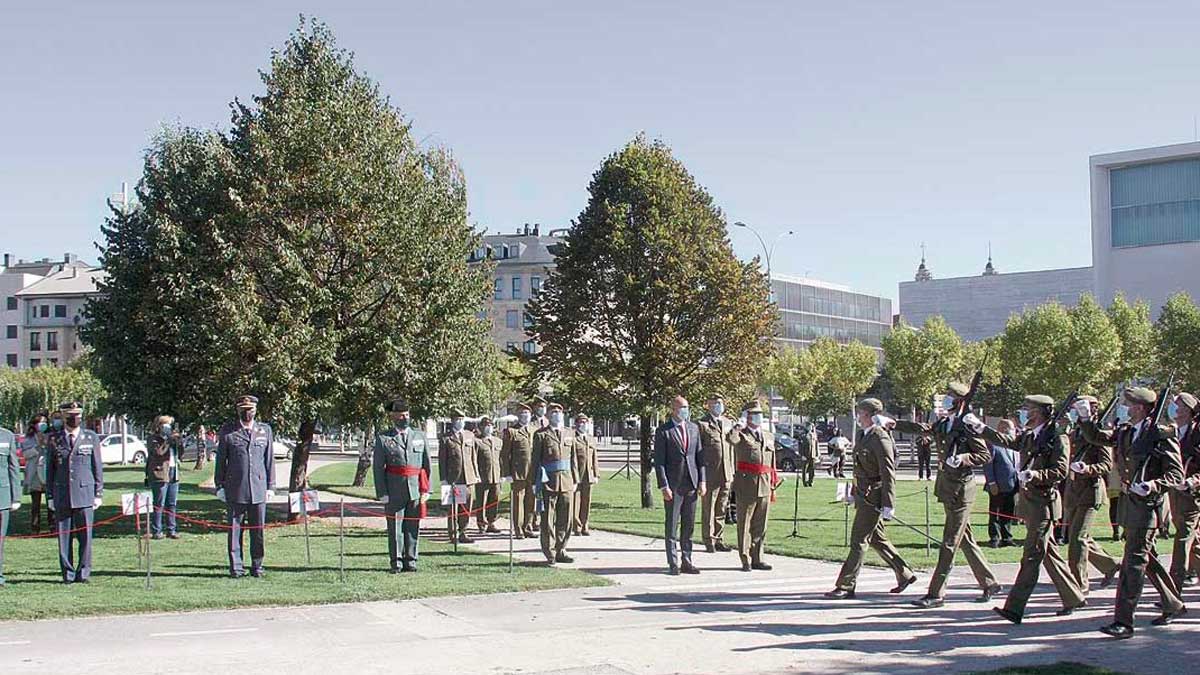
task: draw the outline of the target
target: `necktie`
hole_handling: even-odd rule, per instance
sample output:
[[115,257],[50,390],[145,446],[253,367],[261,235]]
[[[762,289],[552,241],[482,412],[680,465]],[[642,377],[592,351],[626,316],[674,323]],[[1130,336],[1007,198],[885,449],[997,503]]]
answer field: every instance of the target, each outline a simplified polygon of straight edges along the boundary
[[687,435],[686,424],[680,424],[679,427],[680,431],[681,443],[681,454],[686,455],[687,451],[687,445],[688,439]]

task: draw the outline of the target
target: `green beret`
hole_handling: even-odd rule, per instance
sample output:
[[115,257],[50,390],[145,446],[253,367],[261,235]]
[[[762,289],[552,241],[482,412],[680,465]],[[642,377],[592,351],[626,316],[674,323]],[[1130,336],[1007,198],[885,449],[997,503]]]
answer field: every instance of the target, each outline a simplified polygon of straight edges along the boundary
[[958,382],[951,382],[947,385],[946,392],[957,397],[964,397],[969,393],[969,389],[968,385]]
[[524,403],[516,403],[514,407],[517,411],[523,411],[532,412],[531,405]]
[[484,415],[478,421],[477,426],[481,427],[486,425],[493,424],[492,419],[488,416]]
[[1024,397],[1024,402],[1028,404],[1050,407],[1053,407],[1055,403],[1054,399],[1046,395],[1034,394],[1036,395],[1028,395]]
[[466,415],[461,409],[457,408],[453,408],[449,410],[448,414],[450,418],[464,418]]
[[746,403],[743,407],[743,412],[750,413],[762,413],[764,412],[760,402],[756,398]]
[[579,413],[574,418],[576,423],[590,421],[587,415],[583,413]]
[[1157,400],[1157,393],[1151,389],[1143,387],[1135,387],[1125,390],[1125,397],[1126,401],[1131,404],[1138,404],[1151,405],[1155,404]]
[[881,401],[876,398],[867,398],[860,401],[855,405],[857,409],[873,414],[878,414],[884,411],[884,407]]
[[409,412],[410,408],[408,402],[404,399],[398,398],[393,400],[387,405],[386,412],[391,413]]
[[709,401],[723,400],[726,398],[719,392],[714,392],[708,396],[706,400]]
[[1200,402],[1193,394],[1186,392],[1181,392],[1176,398],[1182,404],[1193,411],[1196,411],[1197,407]]
[[1100,401],[1094,396],[1083,394],[1085,395],[1079,395],[1076,400],[1080,401],[1084,401],[1089,403],[1096,404]]
[[531,404],[535,406],[539,404],[546,404],[548,400],[539,395],[535,395],[532,400]]
[[557,403],[550,403],[548,406],[548,411],[555,411],[562,412],[564,408],[561,404]]

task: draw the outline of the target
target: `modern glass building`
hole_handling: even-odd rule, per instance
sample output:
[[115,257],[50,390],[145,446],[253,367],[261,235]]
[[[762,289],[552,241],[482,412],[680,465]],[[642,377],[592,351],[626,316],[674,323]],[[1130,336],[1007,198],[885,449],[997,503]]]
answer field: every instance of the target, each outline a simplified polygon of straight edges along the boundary
[[1178,291],[1185,291],[1200,299],[1200,275],[1196,272],[1200,251],[1200,142],[1092,156],[1090,160],[1092,196],[1092,245],[1096,293],[1102,302],[1107,302],[1119,291],[1128,297],[1146,299],[1156,313],[1168,297]]
[[771,283],[774,299],[779,308],[781,321],[779,341],[790,346],[803,347],[821,337],[828,337],[843,345],[855,340],[879,350],[882,338],[892,325],[892,304],[890,299],[856,292],[847,287],[807,278],[773,274]]

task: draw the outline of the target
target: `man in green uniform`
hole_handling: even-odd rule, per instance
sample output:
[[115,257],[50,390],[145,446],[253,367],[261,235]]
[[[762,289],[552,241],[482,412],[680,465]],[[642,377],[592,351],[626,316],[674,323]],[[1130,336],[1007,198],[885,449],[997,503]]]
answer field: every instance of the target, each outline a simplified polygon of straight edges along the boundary
[[1200,404],[1195,396],[1187,392],[1182,392],[1173,399],[1171,414],[1175,424],[1175,436],[1180,446],[1181,460],[1183,467],[1183,482],[1171,494],[1170,502],[1175,533],[1170,574],[1177,588],[1181,589],[1185,584],[1189,575],[1194,569],[1190,569],[1189,562],[1195,563],[1194,557],[1198,522],[1200,518],[1200,426],[1196,421],[1196,411]]
[[746,426],[731,431],[735,471],[731,487],[736,496],[738,549],[742,564],[742,571],[761,570],[770,570],[772,566],[761,560],[768,519],[769,509],[778,480],[775,465],[775,443],[773,434],[764,428],[764,410],[756,399],[745,406]]
[[536,489],[539,496],[541,515],[540,539],[543,553],[549,564],[574,562],[566,553],[566,546],[569,539],[572,521],[572,498],[577,480],[573,453],[574,431],[565,427],[562,405],[551,403],[548,407],[548,426],[541,428],[534,434],[533,451],[531,461],[533,469],[536,473]]
[[[1068,527],[1068,564],[1080,589],[1086,598],[1089,591],[1088,562],[1105,575],[1100,588],[1108,588],[1119,569],[1119,562],[1100,547],[1091,536],[1091,528],[1095,515],[1103,510],[1107,503],[1107,477],[1113,466],[1111,449],[1101,444],[1088,443],[1081,429],[1077,424],[1069,435],[1071,463],[1064,493],[1065,521]],[[1085,395],[1076,399],[1087,404],[1092,420],[1098,416],[1098,402],[1095,397]]]
[[475,448],[475,435],[465,430],[465,415],[461,410],[455,409],[450,412],[451,424],[450,430],[443,436],[439,445],[439,469],[442,486],[452,486],[456,493],[463,492],[462,498],[452,498],[447,517],[447,535],[452,538],[456,537],[460,543],[472,543],[473,539],[468,536],[466,531],[474,498],[473,491],[479,480]]
[[573,453],[577,480],[572,509],[573,514],[572,531],[575,535],[590,536],[589,524],[592,486],[598,482],[599,478],[598,458],[595,438],[591,435],[588,416],[580,412],[575,419]]
[[1001,433],[987,426],[971,412],[964,416],[963,422],[990,442],[1016,450],[1020,453],[1021,470],[1018,475],[1026,529],[1024,551],[1017,577],[1003,608],[993,608],[997,613],[1014,624],[1020,624],[1029,598],[1036,586],[1040,573],[1040,567],[1044,564],[1062,600],[1063,609],[1056,613],[1060,616],[1069,615],[1086,604],[1086,598],[1052,540],[1053,525],[1062,515],[1062,506],[1057,486],[1066,476],[1070,461],[1068,456],[1069,440],[1054,427],[1041,434],[1046,424],[1056,425],[1052,419],[1054,399],[1043,395],[1030,395],[1025,397],[1020,413],[1022,425],[1028,430],[1019,435]]
[[408,403],[402,399],[396,399],[387,405],[387,411],[393,427],[376,435],[373,450],[373,469],[376,499],[384,504],[387,524],[390,573],[417,571],[420,520],[430,493],[430,476],[431,464],[424,432],[412,426]]
[[0,587],[5,586],[4,567],[4,551],[11,512],[19,509],[21,505],[22,487],[15,435],[8,429],[0,428]]
[[941,420],[933,424],[897,420],[893,428],[904,433],[931,436],[937,448],[938,470],[934,490],[937,499],[944,507],[945,519],[938,560],[925,596],[912,604],[920,608],[943,607],[947,581],[953,566],[956,553],[960,546],[982,591],[981,602],[987,602],[1001,590],[994,574],[973,536],[970,526],[970,513],[977,491],[975,468],[980,468],[991,462],[991,452],[986,442],[962,421],[968,386],[958,382],[950,382],[936,410]]
[[512,526],[515,538],[520,539],[533,536],[534,519],[536,519],[534,485],[536,474],[531,463],[534,434],[539,427],[533,422],[531,406],[523,403],[517,406],[517,424],[504,430],[502,434],[501,462],[506,476],[511,479]]
[[1100,631],[1119,639],[1131,638],[1134,632],[1134,615],[1147,575],[1161,596],[1162,615],[1152,623],[1163,627],[1187,612],[1177,588],[1157,557],[1154,546],[1159,524],[1159,509],[1166,490],[1182,481],[1183,473],[1177,440],[1169,430],[1158,428],[1152,416],[1158,396],[1153,390],[1137,387],[1126,390],[1125,400],[1129,413],[1128,421],[1111,430],[1101,429],[1092,418],[1089,406],[1077,405],[1076,410],[1084,436],[1090,442],[1112,447],[1123,489],[1122,526],[1125,530],[1125,547],[1121,567],[1113,622],[1103,627]]
[[503,474],[501,462],[502,439],[495,435],[494,422],[487,415],[480,419],[477,427],[479,435],[475,440],[476,454],[479,482],[476,487],[475,500],[477,512],[476,518],[479,533],[496,533],[500,532],[495,523],[497,517],[500,498],[500,487]]
[[883,423],[887,418],[882,418],[883,404],[878,399],[866,398],[855,406],[856,419],[863,430],[854,446],[851,455],[854,479],[855,516],[851,531],[849,551],[841,569],[834,589],[824,595],[832,599],[851,599],[855,597],[857,578],[862,566],[867,546],[871,546],[896,575],[897,585],[891,592],[900,593],[917,580],[916,576],[887,538],[883,523],[892,519],[895,508],[896,459],[892,436]]
[[816,469],[820,456],[820,447],[816,425],[810,422],[806,427],[803,437],[799,443],[801,467],[800,472],[803,485],[807,487],[813,487]]
[[732,549],[723,542],[724,517],[729,501],[729,491],[735,468],[730,434],[734,422],[725,415],[725,401],[720,393],[711,395],[706,403],[707,411],[697,422],[701,445],[701,456],[706,467],[706,491],[701,500],[702,534],[707,552],[726,552]]

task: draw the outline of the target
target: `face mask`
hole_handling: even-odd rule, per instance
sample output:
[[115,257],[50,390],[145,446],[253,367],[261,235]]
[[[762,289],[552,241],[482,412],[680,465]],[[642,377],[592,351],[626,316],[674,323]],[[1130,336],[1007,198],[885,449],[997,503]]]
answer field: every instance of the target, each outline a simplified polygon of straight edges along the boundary
[[74,429],[80,426],[81,419],[79,415],[72,414],[65,416],[64,421],[66,427],[70,429]]
[[536,414],[540,417],[542,417],[546,416],[546,410],[548,410],[544,407],[539,407],[535,409]]
[[171,433],[172,424],[163,423],[160,428],[162,435],[167,435]]
[[588,435],[588,425],[585,423],[580,423],[575,426],[577,431],[580,435]]
[[712,404],[710,411],[714,417],[718,417],[722,415],[725,411],[725,407],[724,403],[719,401]]
[[403,430],[408,428],[410,422],[409,418],[405,417],[406,418],[400,418],[395,421],[395,426],[399,429]]
[[677,412],[678,418],[682,421],[686,421],[690,419],[690,409],[687,405],[679,408]]
[[1028,410],[1024,409],[1020,409],[1018,412],[1018,418],[1020,423],[1023,427],[1028,425],[1029,421],[1029,414]]
[[490,437],[493,433],[494,429],[492,425],[485,425],[482,429],[482,433],[484,437]]
[[38,422],[36,426],[36,431],[39,433],[45,433],[48,429],[46,422]]
[[461,419],[453,419],[452,422],[452,429],[456,432],[462,431],[465,426],[465,420]]
[[255,415],[255,411],[251,409],[243,409],[239,411],[239,419],[243,422],[248,423],[254,420]]
[[1179,408],[1176,402],[1173,401],[1168,404],[1168,414],[1170,418],[1174,419],[1179,411]]
[[61,430],[64,426],[62,418],[55,418],[52,423],[55,430]]
[[1122,404],[1117,407],[1115,412],[1115,416],[1116,420],[1120,422],[1126,422],[1129,418],[1129,411],[1128,406]]
[[944,395],[942,399],[941,405],[943,409],[948,411],[953,409],[956,403],[956,399],[952,396],[948,395]]
[[518,420],[521,425],[528,425],[531,420],[531,413],[528,411],[521,411],[518,415]]
[[753,426],[758,427],[762,425],[763,421],[763,413],[755,413],[749,416],[749,423]]
[[1075,410],[1070,410],[1068,413],[1068,418],[1071,424],[1075,424],[1077,422],[1078,414]]
[[563,416],[561,412],[553,412],[549,417],[551,425],[559,428],[562,424],[563,420]]

